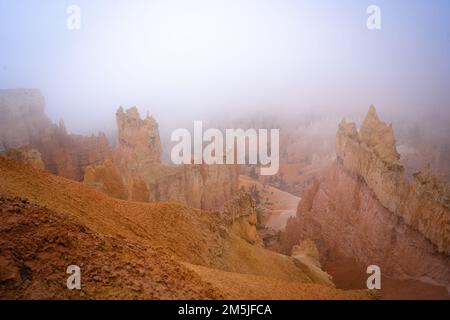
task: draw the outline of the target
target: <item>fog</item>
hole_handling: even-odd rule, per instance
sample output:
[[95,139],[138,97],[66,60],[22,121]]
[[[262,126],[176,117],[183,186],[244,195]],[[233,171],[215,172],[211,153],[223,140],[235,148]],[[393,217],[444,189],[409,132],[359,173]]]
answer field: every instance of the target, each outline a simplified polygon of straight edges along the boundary
[[[137,106],[143,114],[150,112],[159,122],[163,132],[196,120],[213,119],[217,121],[240,117],[284,115],[289,119],[311,113],[361,119],[371,104],[375,104],[381,116],[400,125],[426,119],[439,121],[439,127],[449,127],[450,39],[450,3],[446,1],[376,1],[381,10],[381,30],[368,30],[366,8],[375,1],[321,1],[269,1],[258,0],[238,1],[193,0],[189,1],[49,1],[0,1],[0,88],[39,88],[46,99],[46,111],[54,121],[63,118],[70,132],[83,133],[114,130],[114,112],[120,106]],[[77,4],[81,10],[81,30],[67,29],[67,6]]]

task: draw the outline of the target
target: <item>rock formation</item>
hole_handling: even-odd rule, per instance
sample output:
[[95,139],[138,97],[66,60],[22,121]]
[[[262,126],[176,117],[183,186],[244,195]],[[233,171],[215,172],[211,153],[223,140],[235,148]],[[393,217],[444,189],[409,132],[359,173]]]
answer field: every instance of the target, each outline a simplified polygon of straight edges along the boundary
[[100,190],[109,195],[115,198],[122,199],[124,200],[128,198],[127,192],[123,183],[122,177],[115,166],[111,160],[107,160],[102,164],[94,166],[89,166],[85,168],[84,175],[84,183],[94,187],[95,189]]
[[125,113],[121,106],[116,113],[116,117],[118,133],[118,143],[116,151],[116,162],[121,171],[125,171],[131,174],[142,173],[152,173],[157,169],[155,165],[160,164],[161,160],[162,147],[160,140],[158,124],[153,117],[147,117],[142,120],[136,107],[129,108]]
[[334,284],[330,275],[323,271],[320,263],[320,259],[319,252],[314,242],[308,239],[303,241],[298,245],[295,245],[292,250],[292,257],[297,266],[310,276],[315,283],[319,283],[325,285],[334,287]]
[[21,163],[27,164],[37,169],[44,170],[45,168],[44,164],[41,157],[41,154],[30,145],[26,145],[16,149],[10,149],[0,154],[1,155],[7,158],[13,159]]
[[114,164],[110,163],[90,166],[86,168],[84,182],[112,196],[122,198],[122,190],[125,190],[125,198],[134,201],[148,202],[170,200],[175,200],[193,207],[205,209],[218,209],[238,190],[238,183],[239,167],[232,165],[190,165],[170,166],[161,163],[162,146],[160,140],[158,125],[154,118],[148,117],[141,119],[136,106],[125,111],[120,107],[116,114],[118,130],[118,138],[117,147],[114,154]]
[[[254,205],[251,198],[244,194],[235,196],[226,206],[225,211],[211,212],[190,208],[175,202],[143,203],[117,200],[94,190],[85,184],[59,177],[0,156],[0,297],[7,299],[368,299],[372,298],[366,290],[343,291],[316,281],[305,261],[299,265],[293,259],[252,244],[255,216]],[[66,268],[73,263],[82,269],[82,290],[67,290],[66,283],[67,277]]]
[[338,159],[326,175],[317,181],[303,197],[299,205],[296,218],[290,220],[281,239],[283,250],[287,252],[302,239],[313,239],[317,244],[324,260],[333,253],[353,258],[366,265],[375,264],[379,265],[385,274],[400,279],[415,279],[450,288],[450,231],[449,190],[448,185],[432,175],[429,169],[416,173],[412,185],[405,181],[399,155],[396,150],[392,127],[379,120],[374,107],[371,107],[359,133],[354,123],[341,122],[337,134],[336,150]]
[[256,228],[257,220],[256,209],[256,205],[249,193],[243,192],[241,191],[232,199],[226,203],[224,210],[224,217],[226,220],[228,225],[231,225],[235,232],[242,238],[251,244],[261,244],[261,241],[258,236]]
[[437,178],[432,178],[429,172],[416,173],[412,186],[405,180],[403,174],[403,168],[400,164],[400,157],[395,148],[395,141],[392,128],[379,120],[374,107],[372,105],[359,133],[358,133],[354,124],[347,124],[344,120],[340,125],[338,130],[336,151],[339,159],[347,170],[363,178],[368,187],[373,191],[376,197],[385,208],[402,218],[408,225],[417,230],[438,247],[439,251],[450,255],[450,188],[437,187]]
[[52,124],[50,120],[44,113],[44,98],[38,90],[17,89],[15,90],[0,90],[0,151],[10,149],[21,147],[21,146],[31,144],[35,137],[47,136],[51,130]]
[[38,90],[18,89],[14,90],[0,90],[0,145],[0,151],[19,148],[29,144],[39,152],[46,169],[55,174],[79,181],[83,179],[83,168],[88,165],[100,163],[112,157],[111,151],[105,135],[87,137],[78,135],[68,134],[62,121],[59,125],[53,124],[44,112],[44,99]]
[[112,159],[112,152],[106,137],[102,132],[97,136],[85,136],[69,134],[61,127],[53,127],[52,133],[47,137],[40,137],[31,143],[42,155],[43,161],[47,170],[54,174],[78,181],[82,181],[84,174],[84,168],[89,165],[98,164],[102,163],[108,159]]
[[[169,200],[175,200],[198,208],[213,209],[221,207],[238,188],[238,166],[215,165],[211,166],[199,165],[169,166],[161,164],[162,145],[160,141],[158,125],[154,118],[148,117],[141,119],[136,107],[124,111],[121,107],[117,112],[118,141],[116,150],[112,150],[105,135],[101,133],[97,136],[84,136],[67,133],[63,120],[57,125],[52,123],[44,112],[44,99],[38,90],[16,89],[18,90],[0,90],[0,152],[20,148],[8,155],[24,162],[30,162],[34,156],[37,163],[41,159],[46,170],[54,174],[85,183],[116,198],[145,202]],[[29,144],[37,153],[31,154],[31,150],[22,148]]]

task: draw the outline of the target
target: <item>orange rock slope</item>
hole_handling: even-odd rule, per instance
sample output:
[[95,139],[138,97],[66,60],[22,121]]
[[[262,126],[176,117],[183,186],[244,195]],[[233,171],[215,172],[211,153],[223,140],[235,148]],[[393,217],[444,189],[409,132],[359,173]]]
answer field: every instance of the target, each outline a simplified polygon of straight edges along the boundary
[[[204,298],[208,299],[227,298],[277,298],[294,299],[307,298],[330,299],[368,299],[372,296],[365,290],[346,291],[335,289],[332,284],[319,284],[314,280],[319,273],[310,248],[305,253],[308,259],[304,261],[265,250],[255,238],[255,214],[253,201],[244,194],[229,202],[222,212],[200,211],[174,202],[140,203],[114,199],[84,184],[52,175],[44,171],[0,157],[0,249],[0,298],[38,299],[45,298],[57,299],[128,298],[146,299],[153,298]],[[80,265],[82,274],[82,290],[69,291],[66,287],[66,267],[71,264]],[[295,255],[302,256],[301,249]]]

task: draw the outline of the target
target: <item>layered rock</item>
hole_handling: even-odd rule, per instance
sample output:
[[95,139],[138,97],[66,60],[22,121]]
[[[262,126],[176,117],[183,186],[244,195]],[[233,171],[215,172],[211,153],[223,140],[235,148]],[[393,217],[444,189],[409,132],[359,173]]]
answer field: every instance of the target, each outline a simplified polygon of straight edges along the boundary
[[44,170],[45,168],[44,164],[42,160],[40,152],[36,150],[30,145],[26,145],[16,149],[10,149],[0,154],[1,155],[10,159],[13,159],[21,163],[29,165],[37,169]]
[[44,112],[44,99],[38,90],[19,89],[15,90],[0,90],[0,150],[16,149],[29,144],[40,153],[45,167],[50,172],[61,176],[79,181],[83,179],[83,170],[85,166],[101,163],[107,159],[111,159],[112,155],[106,136],[102,134],[90,137],[70,134],[66,131],[64,123],[60,121],[59,125],[53,124]]
[[[173,202],[157,203],[141,203],[117,200],[95,191],[85,185],[22,165],[17,162],[0,157],[0,265],[0,297],[11,299],[220,299],[366,299],[370,297],[365,290],[345,291],[315,283],[310,274],[297,267],[293,259],[251,244],[234,233],[237,224],[245,224],[247,219],[254,219],[254,209],[251,198],[235,197],[224,212],[212,212],[193,209]],[[69,264],[77,264],[82,269],[82,290],[67,290],[65,285],[67,277],[65,270]]]
[[[125,111],[120,107],[116,114],[118,130],[118,141],[114,156],[114,162],[86,168],[85,182],[112,196],[122,193],[118,190],[125,190],[125,198],[133,201],[150,202],[156,201],[175,200],[193,207],[205,209],[219,209],[238,189],[238,183],[239,167],[232,165],[190,165],[170,166],[161,163],[162,146],[160,140],[158,124],[153,117],[140,118],[137,108],[133,107]],[[109,177],[118,183],[110,184],[105,181]]]
[[100,190],[116,198],[121,199],[127,199],[127,192],[125,189],[122,178],[120,174],[115,166],[112,161],[108,160],[102,164],[94,166],[89,166],[85,168],[84,175],[84,183],[93,186],[95,189]]
[[52,123],[49,118],[45,115],[44,110],[45,103],[44,98],[38,90],[19,89],[13,90],[0,90],[0,151],[17,148],[26,145],[30,144],[38,137],[48,136],[52,130]]
[[101,133],[97,136],[85,136],[70,134],[66,132],[63,126],[53,127],[52,133],[47,137],[38,138],[31,143],[42,155],[42,159],[47,170],[54,174],[78,181],[82,180],[84,176],[84,168],[90,165],[103,163],[105,160],[112,159],[112,152],[105,134]]
[[[54,174],[79,181],[84,180],[87,184],[116,198],[145,202],[153,201],[174,200],[199,208],[214,209],[221,207],[238,188],[238,170],[237,166],[215,165],[211,166],[201,165],[168,166],[160,163],[162,149],[157,122],[152,117],[140,118],[137,108],[131,108],[125,111],[121,108],[116,112],[118,132],[117,149],[113,152],[105,135],[101,133],[97,136],[84,136],[67,133],[63,120],[58,124],[53,124],[44,112],[44,99],[38,90],[17,89],[19,90],[0,90],[0,151],[20,148],[28,144],[38,152],[46,170]],[[15,157],[24,160],[24,152],[28,154],[26,162],[32,159],[29,151],[19,150]]]
[[320,261],[320,257],[318,249],[313,241],[309,239],[302,241],[299,245],[295,245],[292,250],[292,257],[296,265],[307,274],[308,274],[315,283],[319,283],[325,285],[334,287],[334,283],[332,281],[332,277],[323,270]]
[[159,170],[157,175],[151,178],[148,187],[150,201],[154,201],[175,200],[180,202],[197,208],[208,209],[216,209],[221,208],[226,201],[230,199],[234,193],[238,190],[238,180],[239,172],[237,166],[231,165],[184,165],[175,167],[162,165]]
[[157,123],[154,118],[148,116],[142,120],[136,107],[129,108],[125,113],[121,106],[116,113],[116,118],[118,133],[118,143],[115,156],[118,167],[123,171],[129,172],[130,174],[139,173],[149,173],[155,171],[155,165],[161,163],[161,158],[162,148],[159,133],[159,128]]
[[243,239],[252,244],[262,244],[256,229],[257,220],[256,209],[256,205],[249,193],[243,192],[239,192],[236,196],[226,203],[223,212],[228,225],[232,225],[231,229],[239,235]]
[[347,170],[363,178],[365,182],[374,193],[376,197],[385,208],[402,218],[408,225],[417,230],[438,247],[439,251],[450,255],[450,190],[447,184],[442,181],[439,185],[437,177],[433,177],[428,170],[415,174],[412,186],[404,179],[403,168],[400,163],[400,157],[396,150],[392,127],[379,120],[374,107],[372,105],[368,114],[358,134],[355,124],[347,124],[344,120],[339,126],[336,149],[337,156]]
[[429,169],[415,174],[414,184],[409,184],[403,177],[403,168],[400,164],[392,128],[379,120],[375,110],[372,106],[359,132],[354,123],[341,122],[337,135],[336,151],[338,159],[326,175],[317,181],[304,195],[298,207],[297,217],[289,220],[285,231],[281,237],[282,251],[289,252],[300,240],[311,239],[315,241],[324,260],[333,255],[352,258],[366,265],[376,264],[381,267],[383,274],[399,279],[415,279],[450,288],[450,260],[449,256],[450,214],[448,203],[448,184],[441,181],[431,173]]

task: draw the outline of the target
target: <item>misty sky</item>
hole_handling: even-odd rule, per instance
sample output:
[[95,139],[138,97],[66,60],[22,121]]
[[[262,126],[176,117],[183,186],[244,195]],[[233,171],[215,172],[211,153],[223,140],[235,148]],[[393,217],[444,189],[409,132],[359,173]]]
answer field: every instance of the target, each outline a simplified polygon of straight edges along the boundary
[[[114,113],[120,104],[125,107],[137,105],[143,113],[149,110],[162,124],[172,119],[200,119],[204,115],[274,110],[292,109],[301,110],[332,110],[343,116],[355,111],[364,113],[373,102],[382,114],[417,113],[433,110],[448,110],[450,98],[450,1],[373,0],[335,1],[276,1],[252,0],[242,1],[222,0],[106,1],[0,0],[0,88],[39,88],[46,98],[48,113],[54,121],[62,117],[71,132],[88,133],[114,125]],[[382,30],[371,31],[366,28],[366,9],[371,3],[381,7]],[[66,28],[66,7],[72,3],[81,7],[81,31],[71,31]]]

